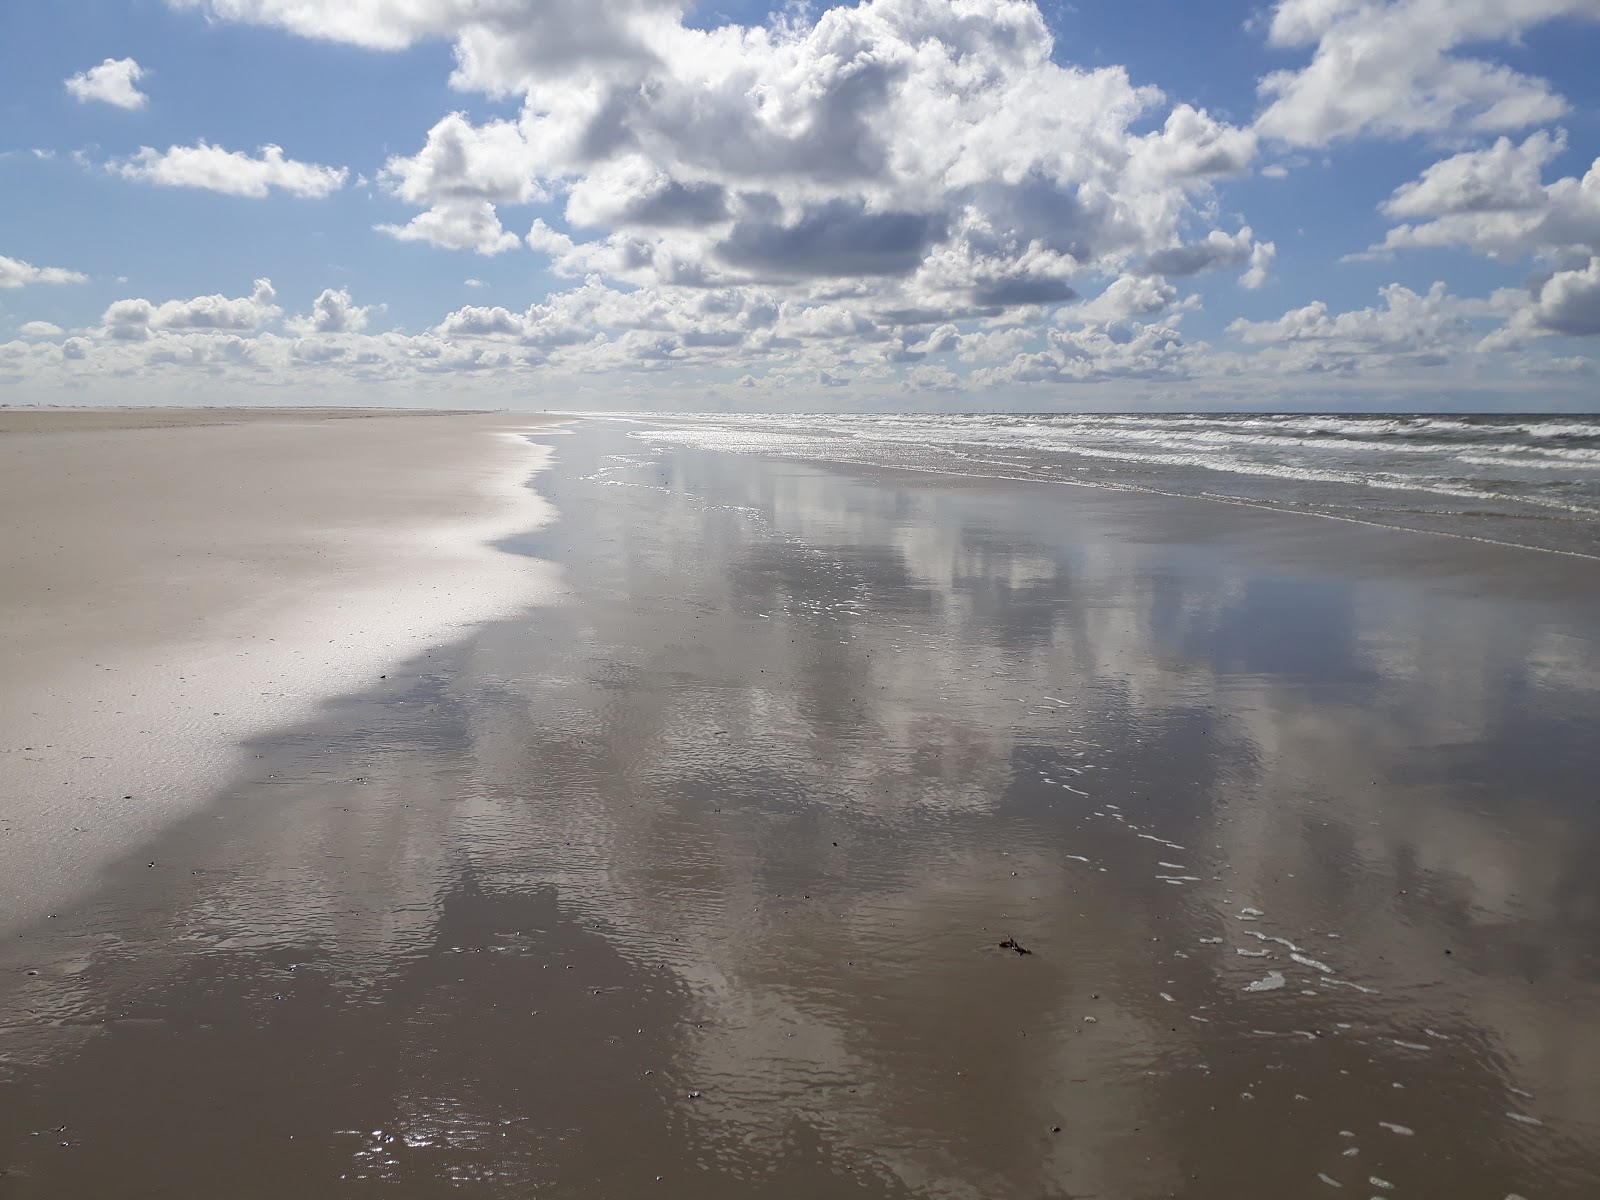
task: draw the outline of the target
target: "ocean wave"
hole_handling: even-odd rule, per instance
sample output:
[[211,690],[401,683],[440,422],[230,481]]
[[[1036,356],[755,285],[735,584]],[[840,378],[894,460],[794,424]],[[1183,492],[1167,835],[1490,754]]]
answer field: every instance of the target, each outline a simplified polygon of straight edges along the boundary
[[1287,414],[902,414],[752,415],[694,414],[637,434],[684,444],[781,456],[1114,486],[1135,484],[1127,470],[1147,472],[1149,485],[1194,494],[1300,506],[1333,503],[1403,507],[1402,493],[1426,499],[1430,510],[1472,514],[1493,510],[1509,517],[1557,514],[1600,525],[1600,417]]

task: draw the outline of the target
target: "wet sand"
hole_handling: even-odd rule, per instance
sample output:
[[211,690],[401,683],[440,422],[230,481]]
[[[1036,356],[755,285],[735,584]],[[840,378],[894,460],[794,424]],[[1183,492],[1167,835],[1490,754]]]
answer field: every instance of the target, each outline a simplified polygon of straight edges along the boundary
[[326,701],[313,716],[260,737],[210,803],[137,847],[82,900],[6,940],[0,970],[0,1194],[13,1196],[521,1195],[1079,1197],[1578,1197],[1600,1184],[1600,888],[1593,781],[1600,772],[1600,569],[1581,560],[1160,497],[824,467],[654,446],[603,421],[545,436],[556,455],[536,483],[559,515],[504,546],[562,571],[562,602],[495,621]]

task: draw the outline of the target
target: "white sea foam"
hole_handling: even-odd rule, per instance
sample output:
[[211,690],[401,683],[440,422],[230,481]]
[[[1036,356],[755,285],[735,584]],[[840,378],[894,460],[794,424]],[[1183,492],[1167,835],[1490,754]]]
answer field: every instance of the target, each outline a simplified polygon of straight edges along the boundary
[[1253,993],[1277,990],[1283,988],[1287,982],[1285,977],[1280,971],[1269,971],[1265,978],[1254,981],[1245,987],[1244,991]]
[[[1292,941],[1278,936],[1266,934],[1255,931],[1245,931],[1250,935],[1261,941],[1275,943],[1286,948],[1292,953],[1301,953],[1302,949]],[[1247,912],[1255,911],[1247,908]]]
[[1300,953],[1291,952],[1290,956],[1293,961],[1316,970],[1325,974],[1332,974],[1332,968],[1320,961]]
[[[633,435],[653,441],[1005,478],[1030,478],[1106,487],[1142,489],[1300,507],[1306,499],[1324,497],[1347,512],[1364,509],[1363,493],[1373,498],[1369,521],[1406,502],[1394,493],[1416,492],[1428,508],[1480,517],[1487,511],[1522,517],[1541,510],[1568,515],[1590,525],[1600,522],[1600,420],[1286,415],[934,415],[730,416],[708,415],[673,418],[671,429],[638,429]],[[1135,477],[1120,466],[1146,468]]]

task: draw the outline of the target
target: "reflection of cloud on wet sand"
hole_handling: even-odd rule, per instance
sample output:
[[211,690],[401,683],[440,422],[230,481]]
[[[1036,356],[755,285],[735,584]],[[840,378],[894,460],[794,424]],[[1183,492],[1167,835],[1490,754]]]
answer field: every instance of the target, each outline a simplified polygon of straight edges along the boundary
[[[982,528],[923,519],[934,502],[913,490],[876,510],[819,482],[811,505],[789,471],[781,501],[742,496],[797,553],[839,564],[861,560],[863,547],[897,545],[904,567],[890,572],[897,600],[911,582],[931,598],[897,606],[924,618],[807,626],[805,613],[761,642],[780,678],[802,676],[801,693],[837,692],[838,701],[813,715],[769,697],[742,710],[737,743],[786,791],[882,818],[919,811],[885,802],[914,792],[922,821],[999,806],[1020,748],[1051,739],[1027,720],[1037,714],[1015,701],[1064,696],[1082,744],[1107,747],[1123,732],[1106,718],[1139,714],[1147,756],[1164,753],[1160,731],[1184,714],[1215,705],[1216,734],[1230,745],[1227,779],[1209,780],[1197,795],[1191,837],[1219,844],[1206,859],[1230,871],[1224,887],[1207,891],[1218,906],[1239,905],[1273,879],[1279,902],[1319,918],[1329,913],[1314,867],[1328,837],[1307,826],[1342,828],[1359,869],[1343,883],[1360,913],[1367,897],[1394,891],[1381,876],[1482,878],[1485,890],[1475,903],[1492,910],[1511,880],[1538,887],[1559,847],[1520,852],[1495,835],[1507,814],[1458,814],[1444,795],[1413,788],[1400,799],[1393,763],[1437,740],[1459,744],[1484,740],[1489,718],[1507,704],[1503,681],[1517,669],[1516,647],[1460,627],[1433,638],[1480,660],[1438,672],[1428,659],[1400,664],[1371,647],[1370,629],[1398,628],[1383,645],[1428,647],[1427,640],[1409,640],[1401,614],[1381,609],[1382,589],[1323,589],[1322,603],[1299,620],[1277,614],[1287,649],[1277,678],[1271,662],[1206,664],[1207,637],[1261,600],[1223,570],[1187,579],[1160,562],[1161,548],[1091,540],[1054,559],[1018,538],[1015,567],[1006,564],[1006,545],[959,545],[987,536]],[[1346,919],[1345,950],[1374,963],[1410,953],[1402,931],[1417,925],[1380,906],[1371,917]],[[1056,580],[1055,611],[1044,636],[1019,643],[1002,635],[1006,600],[1029,605]],[[1370,703],[1415,676],[1423,688],[1437,674],[1448,685],[1448,708],[1373,714]],[[918,860],[908,837],[886,855],[904,866],[886,873],[903,891],[932,874],[951,887],[964,880],[938,855]],[[840,716],[864,697],[876,697],[854,732],[871,746],[871,770],[857,771],[838,745]],[[944,749],[925,779],[894,751],[927,743],[932,730]],[[1150,630],[1162,621],[1177,641],[1188,653],[1151,654]],[[748,762],[700,787],[719,794],[762,769]],[[1385,781],[1381,804],[1407,808],[1406,818],[1366,810],[1374,777]],[[815,745],[829,764],[825,778],[796,783],[814,764],[795,745]],[[1494,622],[1492,609],[1457,605],[1459,619]],[[672,728],[672,745],[696,744],[691,722]],[[985,870],[965,883],[974,898],[992,890]],[[707,942],[749,946],[752,941],[714,930]],[[1529,1024],[1512,1011],[1498,1041]],[[934,904],[926,921],[936,929],[950,914]],[[1313,651],[1291,641],[1299,633],[1323,640]],[[1385,828],[1376,843],[1360,827],[1375,821]],[[871,595],[860,578],[841,595]],[[978,629],[979,617],[995,621],[992,639]],[[724,711],[710,720],[719,727],[735,723]],[[1283,878],[1297,875],[1309,882],[1298,889]],[[1343,640],[1327,642],[1330,621]],[[1331,806],[1307,811],[1310,798]]]
[[[1278,570],[1270,546],[1162,541],[1162,509],[1045,490],[880,485],[728,456],[676,454],[595,474],[604,440],[570,436],[547,483],[564,518],[532,547],[566,566],[571,605],[487,630],[403,699],[357,701],[270,756],[237,795],[251,822],[192,834],[195,881],[150,922],[189,930],[194,964],[272,965],[272,987],[300,997],[297,958],[331,981],[336,1011],[370,1004],[411,1068],[390,1071],[373,1128],[446,1146],[417,1163],[481,1161],[496,1121],[532,1084],[497,1063],[531,1044],[557,1056],[564,1099],[531,1109],[567,1135],[554,1160],[576,1170],[638,1134],[644,1157],[671,1160],[665,1192],[786,1194],[863,1191],[955,1196],[1284,1194],[1381,1173],[1403,1189],[1560,1181],[1600,1119],[1581,1048],[1593,1040],[1568,996],[1592,992],[1592,970],[1566,946],[1594,920],[1574,785],[1586,753],[1569,717],[1594,699],[1594,645],[1563,608],[1512,621],[1494,604],[1405,582]],[[404,1152],[368,1134],[357,1156],[393,1184],[409,1178]],[[1518,790],[1501,771],[1532,743],[1552,752]],[[80,1005],[107,1004],[108,967],[88,974]],[[539,1139],[517,1127],[505,1143],[537,1160]],[[1287,982],[1272,993],[1243,991],[1272,970]],[[1512,1106],[1546,1120],[1544,1129],[1510,1121]],[[463,1033],[480,1049],[450,1066]]]

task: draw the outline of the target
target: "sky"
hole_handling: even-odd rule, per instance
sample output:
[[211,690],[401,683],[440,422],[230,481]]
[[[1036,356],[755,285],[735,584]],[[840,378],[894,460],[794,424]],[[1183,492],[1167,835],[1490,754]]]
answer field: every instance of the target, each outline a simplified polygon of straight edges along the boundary
[[1222,409],[1600,411],[1600,0],[1282,0],[1277,4],[996,0],[871,0],[855,5],[609,0],[6,0],[0,14],[0,404],[299,404],[691,410],[1057,410]]

